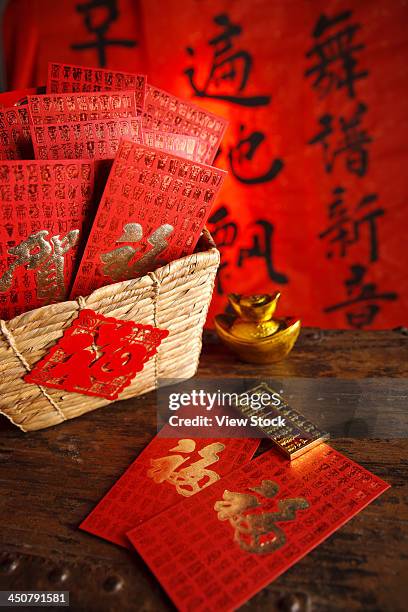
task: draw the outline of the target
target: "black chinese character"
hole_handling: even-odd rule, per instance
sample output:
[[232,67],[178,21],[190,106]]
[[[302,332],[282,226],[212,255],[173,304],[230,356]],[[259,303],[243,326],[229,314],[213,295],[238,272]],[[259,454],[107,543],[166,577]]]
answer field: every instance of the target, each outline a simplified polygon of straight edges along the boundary
[[238,235],[238,227],[237,223],[228,219],[229,215],[229,211],[227,207],[222,205],[209,217],[208,222],[214,226],[211,230],[213,238],[217,246],[221,253],[221,261],[217,276],[217,292],[220,296],[224,294],[224,290],[222,282],[223,271],[229,266],[229,262],[225,260],[225,250],[233,246],[234,245]]
[[[323,98],[334,89],[346,88],[349,97],[355,98],[355,83],[369,75],[367,70],[358,70],[356,54],[365,48],[365,44],[355,44],[355,33],[361,29],[361,24],[352,24],[348,22],[353,11],[346,11],[331,18],[323,14],[319,18],[313,32],[316,44],[306,53],[306,57],[315,59],[316,63],[310,68],[305,71],[305,75],[313,77],[313,87],[318,90]],[[340,23],[340,29],[333,30]]]
[[[189,67],[184,71],[196,96],[204,98],[211,98],[249,107],[267,105],[272,97],[264,95],[245,96],[244,92],[247,85],[253,64],[252,57],[248,51],[242,50],[234,51],[233,38],[240,35],[242,31],[242,27],[231,22],[228,14],[220,14],[213,18],[214,23],[222,28],[222,32],[217,36],[209,40],[208,44],[213,48],[212,64],[207,77],[201,87],[195,82],[196,72],[195,67]],[[186,52],[194,58],[195,51],[189,46]]]
[[377,302],[380,301],[394,301],[398,299],[398,294],[394,292],[377,292],[377,283],[363,283],[368,269],[360,264],[355,264],[350,267],[351,275],[344,283],[349,299],[343,301],[325,308],[323,312],[330,313],[342,309],[346,309],[345,314],[348,324],[354,328],[361,329],[371,324],[380,311],[380,307]]
[[[128,39],[110,39],[105,37],[112,23],[116,21],[119,17],[119,12],[117,4],[117,0],[90,0],[90,1],[82,3],[76,5],[76,11],[83,15],[85,28],[90,33],[95,35],[96,40],[82,43],[71,44],[71,48],[76,51],[95,48],[97,52],[99,65],[101,67],[105,67],[107,63],[106,58],[106,47],[110,46],[133,47],[137,46],[137,41]],[[106,14],[103,19],[100,17],[101,9],[106,9]]]
[[[349,247],[355,244],[360,240],[361,234],[361,229],[365,224],[368,228],[369,250],[369,261],[374,262],[378,260],[379,254],[379,250],[377,226],[377,219],[384,215],[385,211],[381,208],[367,209],[372,203],[376,202],[378,198],[376,194],[369,194],[363,197],[355,208],[353,213],[357,213],[357,218],[351,215],[343,197],[345,192],[344,188],[338,187],[333,190],[334,199],[329,205],[328,213],[330,224],[324,231],[319,234],[320,239],[327,239],[330,245],[338,245],[338,255],[343,258],[347,255]],[[334,253],[331,248],[326,254],[329,259],[333,257]]]
[[273,261],[272,248],[272,243],[274,231],[274,227],[268,220],[258,220],[253,223],[256,229],[252,237],[252,245],[249,247],[240,249],[237,263],[238,267],[243,267],[244,262],[248,259],[256,258],[260,258],[265,261],[269,278],[273,281],[280,284],[287,284],[289,279],[284,273],[275,270]]
[[349,120],[342,116],[338,120],[343,137],[331,153],[328,141],[328,137],[333,134],[333,114],[324,114],[319,120],[322,130],[307,143],[314,144],[320,143],[322,145],[325,164],[325,168],[328,173],[333,170],[335,160],[338,155],[345,154],[346,158],[346,166],[348,171],[355,174],[360,177],[365,175],[368,169],[368,151],[366,145],[373,141],[366,131],[360,128],[361,121],[361,117],[367,110],[366,104],[359,103],[355,113]]
[[234,147],[230,147],[228,154],[228,158],[231,171],[236,180],[248,185],[253,185],[268,182],[274,179],[284,167],[284,162],[279,158],[275,158],[271,163],[266,171],[260,174],[248,175],[244,172],[245,166],[245,161],[252,162],[253,158],[259,147],[265,140],[265,134],[259,131],[255,131],[247,136],[243,135],[245,129],[244,125],[240,125],[241,138]]

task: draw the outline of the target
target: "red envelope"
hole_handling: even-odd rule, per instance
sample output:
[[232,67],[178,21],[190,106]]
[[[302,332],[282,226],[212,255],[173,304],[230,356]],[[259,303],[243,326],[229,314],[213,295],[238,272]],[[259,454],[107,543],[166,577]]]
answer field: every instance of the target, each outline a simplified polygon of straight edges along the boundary
[[143,143],[147,146],[164,150],[175,154],[181,157],[195,161],[197,160],[197,153],[199,145],[199,141],[197,137],[180,134],[174,134],[152,130],[142,129],[143,139]]
[[71,297],[88,294],[95,289],[105,285],[134,278],[154,270],[157,266],[193,252],[216,196],[227,172],[128,141],[122,141],[109,176],[72,290]]
[[27,106],[13,106],[6,108],[0,108],[0,159],[4,160],[23,159],[29,159],[33,157],[28,109]]
[[201,494],[161,513],[128,533],[130,541],[149,566],[180,611],[234,610],[285,571],[387,489],[388,484],[325,444],[322,444],[291,463],[274,451],[267,452],[205,490]]
[[133,118],[137,116],[137,109],[135,93],[131,91],[121,92],[89,92],[60,94],[28,95],[28,104],[31,121],[35,125],[78,122],[126,118]]
[[218,439],[202,439],[198,440],[162,438],[156,436],[109,491],[80,526],[81,529],[120,545],[129,547],[129,542],[125,536],[126,532],[166,509],[178,505],[178,509],[191,497],[199,493],[197,500],[202,496],[202,492],[224,475],[250,461],[258,446],[260,440]]
[[143,110],[147,76],[143,75],[123,72],[106,69],[86,67],[68,64],[54,63],[48,63],[47,93],[59,93],[93,91],[113,91],[130,90],[135,91],[137,106],[139,113]]
[[124,118],[120,119],[47,125],[31,125],[32,140],[36,159],[113,159],[118,149],[121,138],[125,137],[136,142],[142,142],[140,118]]
[[151,326],[104,316],[89,309],[82,309],[70,327],[66,329],[63,336],[24,378],[28,382],[44,386],[115,400],[124,389],[129,386],[133,379],[143,368],[145,363],[155,354],[162,340],[168,335],[168,331]]
[[82,228],[92,212],[92,200],[94,184],[94,169],[92,163],[85,161],[38,162],[40,161],[0,161],[0,213],[2,222],[0,228],[0,318],[9,319],[25,311],[67,298],[72,278]]
[[191,103],[180,99],[167,92],[148,84],[146,88],[145,104],[143,116],[143,128],[150,130],[190,135],[198,138],[199,144],[197,151],[197,161],[209,164],[213,164],[218,148],[228,124],[227,120]]

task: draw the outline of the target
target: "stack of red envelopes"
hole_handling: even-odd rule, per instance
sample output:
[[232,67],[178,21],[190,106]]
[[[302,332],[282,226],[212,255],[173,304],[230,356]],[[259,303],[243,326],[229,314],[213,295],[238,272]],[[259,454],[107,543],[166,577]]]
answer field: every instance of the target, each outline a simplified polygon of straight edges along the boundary
[[226,174],[212,165],[227,124],[225,120],[148,84],[144,75],[52,63],[49,70],[45,95],[32,90],[0,94],[0,194],[2,221],[0,241],[0,318],[8,319],[33,308],[88,294],[95,289],[112,283],[139,277],[163,264],[193,252]]
[[273,449],[252,459],[260,441],[247,439],[165,439],[175,433],[163,431],[145,449],[83,522],[80,528],[118,545],[134,548],[149,566],[180,611],[234,610],[289,568],[386,490],[389,485],[323,442],[292,462]]

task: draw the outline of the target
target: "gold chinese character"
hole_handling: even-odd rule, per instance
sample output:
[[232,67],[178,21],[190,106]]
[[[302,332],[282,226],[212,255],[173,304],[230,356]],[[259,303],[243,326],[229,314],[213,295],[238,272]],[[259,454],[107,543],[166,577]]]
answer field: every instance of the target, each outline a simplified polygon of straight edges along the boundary
[[[151,234],[147,241],[153,248],[144,254],[142,257],[132,264],[131,261],[140,249],[139,246],[135,248],[129,245],[119,247],[107,253],[99,255],[101,260],[104,264],[103,273],[107,276],[116,281],[130,280],[153,270],[157,263],[158,256],[167,248],[168,244],[166,239],[174,230],[173,226],[167,224],[163,224]],[[116,241],[117,243],[130,242],[139,242],[143,237],[143,229],[141,225],[137,223],[129,223],[124,226],[122,236]]]
[[274,523],[281,522],[295,520],[297,510],[304,510],[309,508],[309,504],[305,498],[293,498],[278,501],[278,510],[274,512],[262,511],[262,503],[256,495],[269,499],[274,498],[279,489],[278,485],[272,481],[264,480],[259,487],[249,488],[256,494],[232,492],[225,490],[223,494],[223,500],[215,503],[214,508],[220,521],[228,520],[234,529],[234,540],[244,551],[260,554],[267,554],[277,550],[285,544],[286,536],[282,529]]
[[185,496],[191,496],[220,479],[220,476],[214,471],[205,468],[220,460],[218,454],[224,450],[225,446],[219,442],[210,444],[199,450],[198,455],[203,458],[179,470],[181,465],[186,463],[191,457],[190,453],[194,451],[196,447],[196,441],[189,439],[181,439],[175,448],[170,449],[170,452],[178,452],[186,455],[178,454],[150,460],[151,467],[146,474],[157,483],[167,482],[174,486],[179,494]]
[[0,279],[0,292],[5,292],[10,289],[15,271],[18,266],[26,266],[26,270],[36,270],[37,297],[41,300],[52,301],[64,298],[66,293],[64,274],[64,255],[78,242],[79,230],[70,230],[62,240],[58,235],[48,239],[48,230],[42,230],[33,234],[16,246],[9,249],[8,253],[16,257]]

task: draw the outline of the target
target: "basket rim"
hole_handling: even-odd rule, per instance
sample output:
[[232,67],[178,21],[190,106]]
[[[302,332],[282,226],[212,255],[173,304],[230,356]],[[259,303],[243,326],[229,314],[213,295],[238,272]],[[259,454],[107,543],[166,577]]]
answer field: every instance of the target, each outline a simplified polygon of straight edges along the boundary
[[207,227],[204,227],[197,243],[198,250],[190,254],[167,263],[142,276],[132,279],[108,284],[98,288],[87,295],[71,300],[66,300],[38,307],[24,312],[10,319],[1,320],[6,324],[14,327],[13,322],[18,326],[18,321],[23,317],[35,312],[47,317],[47,313],[64,304],[81,304],[82,300],[92,301],[93,296],[97,299],[97,293],[103,293],[103,290],[111,289],[113,293],[124,291],[132,286],[147,280],[149,281],[146,286],[157,283],[157,276],[164,276],[167,269],[167,276],[184,266],[188,267],[193,263],[204,262],[209,255],[213,261],[209,261],[208,265],[214,264],[218,265],[220,260],[220,253],[215,244],[210,232]]

